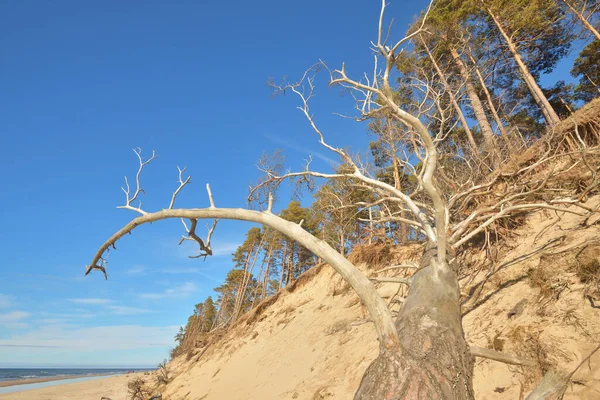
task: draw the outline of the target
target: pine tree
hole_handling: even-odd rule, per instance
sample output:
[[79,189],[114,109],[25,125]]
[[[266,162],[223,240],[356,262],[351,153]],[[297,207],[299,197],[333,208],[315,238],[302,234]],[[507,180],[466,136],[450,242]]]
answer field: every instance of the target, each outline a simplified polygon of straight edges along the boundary
[[537,81],[540,74],[551,72],[558,62],[567,54],[573,39],[572,33],[563,22],[564,14],[554,0],[471,0],[476,3],[487,13],[489,25],[495,27],[501,36],[521,74],[523,80],[541,111],[548,125],[553,125],[560,122],[560,118],[547,99]]
[[571,72],[572,76],[579,77],[579,81],[575,89],[576,98],[583,101],[588,102],[600,96],[600,40],[594,40],[583,49],[575,61]]

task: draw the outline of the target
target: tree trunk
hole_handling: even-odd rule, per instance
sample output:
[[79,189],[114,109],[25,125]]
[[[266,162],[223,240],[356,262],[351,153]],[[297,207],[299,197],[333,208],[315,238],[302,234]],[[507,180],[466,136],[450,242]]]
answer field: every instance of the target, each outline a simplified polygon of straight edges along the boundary
[[522,59],[518,51],[514,42],[500,22],[500,21],[489,7],[487,11],[493,20],[498,29],[505,40],[511,53],[519,68],[524,81],[528,87],[534,99],[544,116],[548,125],[552,126],[560,122],[560,119],[552,107],[526,65]]
[[294,262],[294,256],[296,252],[295,250],[296,246],[295,242],[292,242],[291,246],[290,259],[289,267],[288,284],[292,284],[295,280],[296,266]]
[[254,251],[254,257],[252,262],[245,270],[243,277],[243,283],[241,289],[241,293],[238,305],[233,318],[234,321],[237,320],[243,309],[244,304],[248,285],[250,281],[254,267],[258,258],[260,254],[262,246],[264,239],[261,240],[256,248],[254,247],[250,250],[247,262],[248,263],[251,256],[250,256]]
[[236,320],[239,314],[240,309],[243,302],[243,297],[245,294],[245,286],[244,288],[247,273],[253,251],[251,248],[248,252],[247,257],[244,263],[244,268],[241,280],[238,285],[238,287],[234,304],[233,312],[232,317],[232,321]]
[[269,248],[266,263],[266,268],[264,273],[262,289],[261,298],[263,301],[266,297],[266,290],[268,281],[270,266],[270,262],[272,255],[272,245],[270,245]]
[[585,17],[582,10],[582,12],[577,11],[573,5],[569,2],[565,0],[561,0],[582,23],[589,31],[593,33],[596,38],[596,39],[600,41],[600,32],[591,25],[589,21]]
[[471,53],[469,48],[469,59],[470,59],[480,84],[483,91],[484,92],[488,107],[500,132],[500,136],[508,140],[508,135],[501,120],[493,100],[492,95],[486,85],[484,76],[479,69],[477,62]]
[[441,69],[433,56],[424,40],[421,38],[424,47],[434,67],[437,72],[444,87],[450,98],[452,104],[458,116],[462,126],[465,131],[468,141],[472,149],[473,155],[477,158],[478,151],[478,147],[475,141],[471,131],[469,127],[465,117],[456,98],[449,85],[445,75]]
[[472,377],[474,361],[464,337],[461,314],[459,288],[456,272],[449,267],[435,270],[435,248],[430,245],[421,260],[421,269],[415,274],[402,310],[396,322],[396,326],[400,337],[400,344],[398,348],[384,349],[366,370],[354,400],[460,399],[473,399]]
[[484,151],[490,155],[492,164],[496,168],[499,164],[499,155],[493,131],[486,114],[482,103],[472,82],[466,66],[455,48],[453,46],[450,51],[453,58],[465,83],[467,94],[482,134],[484,141]]
[[373,230],[374,228],[373,224],[372,207],[369,207],[368,211],[369,213],[369,231],[368,244],[371,245],[372,243],[373,236],[374,232]]
[[484,77],[479,69],[476,61],[472,55],[469,50],[469,57],[471,60],[475,71],[483,91],[485,92],[488,107],[497,125],[500,135],[505,142],[509,150],[512,150],[512,144],[504,126],[500,118],[497,110],[493,102],[491,94],[486,85]]
[[220,304],[219,309],[211,327],[211,331],[217,327],[219,326],[219,322],[225,311],[227,303],[228,298],[228,294],[226,293],[225,293],[222,299]]
[[285,272],[287,268],[287,242],[285,242],[281,261],[281,269],[280,273],[279,286],[278,290],[281,290],[283,286],[283,281]]

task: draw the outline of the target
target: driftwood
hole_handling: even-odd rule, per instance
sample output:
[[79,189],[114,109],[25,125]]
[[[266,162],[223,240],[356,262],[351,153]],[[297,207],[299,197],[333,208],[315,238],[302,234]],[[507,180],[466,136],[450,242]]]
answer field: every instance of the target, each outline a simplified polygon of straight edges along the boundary
[[525,400],[557,400],[562,398],[569,382],[578,369],[596,353],[600,349],[600,345],[598,345],[577,365],[575,369],[569,373],[551,371],[546,374]]
[[536,364],[534,361],[503,353],[495,351],[490,349],[474,346],[470,346],[470,351],[473,356],[485,358],[501,362],[508,364],[515,365],[533,366]]

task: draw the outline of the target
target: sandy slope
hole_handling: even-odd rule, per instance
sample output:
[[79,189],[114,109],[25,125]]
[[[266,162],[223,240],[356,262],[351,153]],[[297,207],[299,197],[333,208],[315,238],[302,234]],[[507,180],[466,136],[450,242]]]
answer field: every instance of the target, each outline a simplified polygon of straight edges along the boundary
[[113,400],[126,400],[127,396],[127,385],[128,381],[136,377],[144,377],[144,373],[129,374],[87,381],[53,386],[40,389],[30,390],[0,395],[0,399],[5,400],[99,400],[103,397],[107,397]]
[[[180,357],[169,365],[175,379],[166,387],[164,399],[201,399],[205,400],[238,399],[351,399],[365,369],[377,353],[376,335],[355,295],[350,291],[343,290],[344,286],[331,268],[325,266],[315,276],[290,293],[286,291],[259,315],[241,321],[219,341],[205,349],[199,349],[190,360]],[[474,278],[461,282],[465,295],[465,311],[472,310],[465,316],[464,325],[469,343],[539,360],[539,367],[522,368],[482,359],[476,361],[474,381],[477,399],[518,399],[528,392],[546,368],[572,369],[600,339],[600,309],[592,308],[582,294],[583,287],[569,268],[569,249],[599,237],[600,224],[593,221],[582,227],[583,219],[577,215],[551,213],[534,214],[507,247],[500,249],[492,271],[488,266]],[[565,399],[600,399],[600,354],[596,354],[575,376]],[[551,283],[554,291],[550,298],[541,296],[540,288],[530,285],[527,270],[542,267],[556,272]],[[379,291],[385,299],[389,299],[398,289],[392,284],[379,284]],[[399,251],[396,262],[413,255],[414,251]],[[511,311],[522,299],[526,302],[522,311],[513,315]]]

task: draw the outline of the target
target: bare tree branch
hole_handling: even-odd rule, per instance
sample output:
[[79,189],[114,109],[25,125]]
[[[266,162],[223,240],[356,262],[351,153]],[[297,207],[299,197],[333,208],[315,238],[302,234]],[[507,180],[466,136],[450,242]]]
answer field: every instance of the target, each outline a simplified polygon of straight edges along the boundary
[[[186,167],[182,169],[178,168],[177,166],[179,173],[179,186],[173,194],[172,197],[169,207],[169,209],[172,209],[175,203],[176,198],[180,191],[190,182],[191,176],[189,176],[184,180],[182,179],[182,175],[184,171],[185,173]],[[150,161],[152,160],[148,160],[148,162]]]
[[131,210],[139,213],[143,215],[146,212],[141,209],[142,203],[139,203],[138,207],[134,207],[131,205],[138,197],[141,193],[145,193],[141,187],[140,180],[140,176],[144,166],[151,162],[156,156],[154,151],[152,151],[152,156],[148,160],[144,161],[141,154],[141,148],[132,149],[138,158],[139,162],[139,167],[135,177],[136,185],[136,189],[133,195],[134,196],[130,196],[131,189],[127,178],[125,175],[125,183],[126,187],[122,189],[126,196],[126,202],[124,206],[119,206],[116,208],[122,208]]

